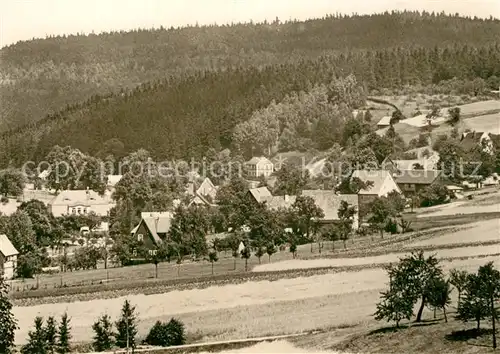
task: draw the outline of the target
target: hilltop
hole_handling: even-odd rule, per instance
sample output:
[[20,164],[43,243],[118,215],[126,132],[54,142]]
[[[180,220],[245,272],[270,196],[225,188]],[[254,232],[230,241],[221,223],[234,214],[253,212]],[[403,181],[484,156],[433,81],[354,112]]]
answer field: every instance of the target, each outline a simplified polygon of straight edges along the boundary
[[0,97],[2,104],[0,115],[0,132],[35,122],[66,107],[92,99],[97,95],[104,95],[134,88],[143,83],[209,70],[222,70],[239,67],[256,67],[261,68],[286,62],[295,63],[305,60],[313,60],[321,56],[368,50],[374,51],[389,48],[429,48],[448,46],[458,43],[477,47],[497,42],[500,35],[500,21],[495,19],[486,20],[417,12],[387,13],[367,16],[331,16],[303,22],[296,21],[199,27],[146,29],[98,34],[60,36],[15,43],[0,50]]

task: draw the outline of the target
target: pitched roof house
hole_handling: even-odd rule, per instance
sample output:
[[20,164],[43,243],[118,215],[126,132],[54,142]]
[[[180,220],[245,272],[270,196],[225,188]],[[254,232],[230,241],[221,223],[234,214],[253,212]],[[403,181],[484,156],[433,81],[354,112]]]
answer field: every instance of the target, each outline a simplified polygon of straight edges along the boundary
[[267,199],[272,197],[271,193],[267,187],[257,187],[259,188],[254,188],[250,189],[248,193],[259,203],[263,202]]
[[245,163],[245,167],[246,165],[247,174],[252,177],[261,177],[259,176],[269,177],[274,171],[274,165],[272,161],[263,156],[259,157],[254,157]]
[[249,190],[248,194],[250,199],[258,203],[266,203],[267,207],[274,210],[282,208],[289,208],[294,204],[296,200],[296,196],[285,195],[283,196],[273,196],[267,187],[261,187],[255,188]]
[[418,193],[422,189],[430,186],[438,181],[441,175],[441,170],[399,170],[394,173],[393,177],[399,187],[405,195],[410,195]]
[[307,196],[312,198],[317,206],[323,210],[324,216],[322,222],[327,223],[333,223],[339,220],[338,211],[343,201],[347,202],[350,206],[354,206],[356,208],[356,212],[354,218],[353,228],[356,229],[359,227],[359,214],[358,195],[352,194],[337,194],[331,190],[302,190],[302,196]]
[[491,136],[492,134],[485,132],[477,132],[473,132],[463,133],[461,138],[460,143],[462,147],[465,151],[469,151],[478,146],[482,147],[484,152],[493,153],[493,141],[497,138]]
[[172,223],[173,213],[169,212],[143,212],[141,215],[141,220],[139,223],[131,232],[132,237],[136,239],[136,241],[143,243],[148,250],[154,250],[166,239]]
[[358,195],[372,195],[381,197],[382,196],[387,196],[390,192],[395,191],[401,194],[401,191],[394,180],[390,171],[382,170],[355,170],[350,178],[358,178],[365,182],[372,182],[373,184],[369,189],[359,191]]
[[77,214],[86,214],[92,212],[99,216],[104,216],[108,215],[110,210],[115,204],[109,200],[107,200],[94,191],[90,190],[65,190],[67,191],[62,191],[53,199],[48,204],[48,208],[52,213],[56,217],[64,215]]
[[401,190],[394,180],[390,171],[384,170],[355,170],[353,173],[351,178],[358,178],[364,182],[371,182],[372,186],[365,190],[360,190],[358,193],[358,203],[361,216],[365,216],[368,210],[367,207],[375,198],[385,196],[394,191],[401,194]]
[[390,116],[385,116],[381,118],[377,124],[377,127],[380,129],[385,128],[390,126],[390,122],[392,117]]
[[17,257],[19,253],[5,234],[1,234],[0,237],[0,272],[3,272],[4,279],[8,280],[13,279],[15,274],[15,270],[17,266]]
[[207,176],[200,184],[195,181],[189,182],[186,187],[186,192],[191,198],[189,202],[188,206],[195,204],[196,205],[200,205],[213,206],[215,201],[218,189]]

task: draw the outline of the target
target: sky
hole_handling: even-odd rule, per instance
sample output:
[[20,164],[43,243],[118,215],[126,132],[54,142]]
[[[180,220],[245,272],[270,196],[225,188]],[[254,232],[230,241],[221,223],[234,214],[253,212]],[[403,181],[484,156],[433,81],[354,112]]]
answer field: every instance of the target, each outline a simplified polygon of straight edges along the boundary
[[43,38],[47,35],[55,35],[85,33],[142,28],[180,26],[197,23],[201,25],[206,24],[240,22],[273,20],[277,17],[281,20],[296,19],[303,20],[336,13],[350,14],[354,13],[363,14],[395,10],[422,10],[452,13],[482,17],[493,16],[500,19],[500,0],[0,0],[0,48],[21,40],[28,40],[34,38]]

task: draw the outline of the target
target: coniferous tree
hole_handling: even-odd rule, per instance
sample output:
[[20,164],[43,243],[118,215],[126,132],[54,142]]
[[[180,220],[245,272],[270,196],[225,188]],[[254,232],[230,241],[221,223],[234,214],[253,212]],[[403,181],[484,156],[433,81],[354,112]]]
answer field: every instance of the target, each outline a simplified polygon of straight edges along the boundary
[[115,323],[117,331],[115,339],[116,339],[116,345],[121,348],[135,348],[136,344],[137,327],[136,320],[135,310],[135,306],[132,306],[128,300],[125,300],[122,308],[121,315],[120,319]]
[[50,316],[47,320],[46,323],[45,332],[45,336],[47,344],[47,347],[48,353],[53,354],[55,353],[57,346],[57,325],[56,321],[54,317]]
[[21,352],[23,354],[48,354],[48,348],[45,330],[43,326],[43,317],[36,317],[34,321],[35,329],[28,333],[28,340],[27,344],[22,347]]
[[14,352],[14,347],[15,331],[17,328],[17,322],[13,315],[12,310],[13,306],[8,297],[8,290],[7,285],[4,279],[4,275],[3,270],[0,270],[0,353],[10,354]]
[[93,346],[96,351],[105,351],[111,349],[114,343],[113,325],[109,316],[105,314],[98,319],[93,325],[92,328],[94,332]]
[[57,351],[58,354],[66,354],[71,352],[70,341],[72,337],[71,334],[70,319],[65,312],[61,317],[61,319],[58,330],[58,334]]

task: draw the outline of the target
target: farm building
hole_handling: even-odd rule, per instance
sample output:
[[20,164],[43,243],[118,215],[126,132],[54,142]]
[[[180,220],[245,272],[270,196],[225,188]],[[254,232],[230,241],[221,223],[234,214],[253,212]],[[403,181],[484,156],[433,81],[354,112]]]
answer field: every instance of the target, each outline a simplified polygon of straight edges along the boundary
[[0,237],[0,270],[3,274],[4,279],[9,280],[14,278],[16,268],[17,264],[17,260],[18,252],[9,239],[4,233]]

